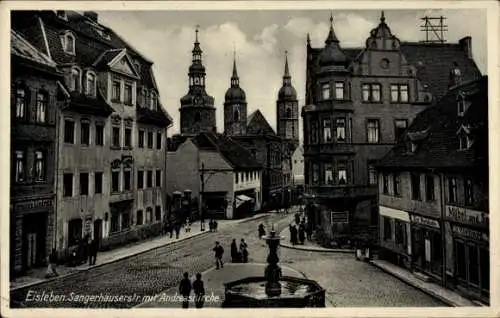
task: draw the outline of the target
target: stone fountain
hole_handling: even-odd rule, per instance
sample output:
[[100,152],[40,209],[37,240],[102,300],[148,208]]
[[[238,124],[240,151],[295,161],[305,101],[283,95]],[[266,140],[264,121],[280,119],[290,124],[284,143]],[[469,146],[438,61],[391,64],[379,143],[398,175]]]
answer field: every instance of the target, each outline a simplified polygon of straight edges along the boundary
[[269,234],[264,237],[269,248],[269,253],[267,257],[267,265],[265,269],[264,276],[254,277],[248,277],[231,282],[225,283],[225,299],[222,306],[229,308],[281,307],[289,308],[293,307],[297,308],[310,307],[325,307],[325,290],[315,281],[307,279],[288,276],[282,276],[282,271],[279,265],[279,258],[277,252],[281,238],[276,232],[273,227]]

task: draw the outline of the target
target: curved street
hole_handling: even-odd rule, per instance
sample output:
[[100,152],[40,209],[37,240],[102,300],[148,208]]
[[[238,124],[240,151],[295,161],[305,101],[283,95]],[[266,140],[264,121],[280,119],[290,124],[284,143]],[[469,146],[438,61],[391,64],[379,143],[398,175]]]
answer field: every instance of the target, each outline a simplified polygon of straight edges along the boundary
[[[246,221],[223,229],[215,233],[208,233],[165,246],[125,259],[87,270],[81,271],[73,275],[11,292],[11,307],[39,307],[129,308],[140,304],[144,295],[153,296],[177,285],[186,270],[191,275],[213,267],[213,255],[212,248],[215,241],[220,241],[225,249],[224,260],[230,261],[230,244],[233,238],[238,241],[244,237],[249,246],[249,262],[264,263],[267,255],[267,248],[264,241],[257,238],[257,227],[262,221],[269,232],[273,223],[278,232],[288,225],[289,215],[273,214],[265,218]],[[327,305],[338,307],[400,306],[415,307],[445,306],[443,303],[404,283],[369,264],[355,260],[353,254],[311,252],[281,248],[280,253],[280,263],[304,274],[310,279],[318,281],[327,291]],[[134,297],[125,301],[107,302],[85,302],[77,300],[76,295],[98,295],[100,294],[114,296],[122,295]],[[61,295],[65,297],[65,301],[35,301],[35,295]]]

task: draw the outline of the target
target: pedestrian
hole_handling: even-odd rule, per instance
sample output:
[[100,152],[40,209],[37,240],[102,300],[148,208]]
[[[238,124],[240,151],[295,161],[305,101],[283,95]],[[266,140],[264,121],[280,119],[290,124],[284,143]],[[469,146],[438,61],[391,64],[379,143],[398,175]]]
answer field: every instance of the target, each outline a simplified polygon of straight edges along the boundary
[[294,219],[296,224],[300,224],[300,214],[298,213],[296,213],[294,217],[295,217]]
[[305,226],[304,222],[301,222],[299,226],[299,240],[301,245],[303,245],[305,240]]
[[293,226],[291,222],[289,225],[290,239],[290,243],[294,242],[293,241],[293,230],[292,228]]
[[296,245],[298,242],[297,234],[297,229],[296,225],[293,225],[292,227],[292,231],[291,235],[292,239],[292,245]]
[[248,257],[249,253],[248,250],[248,246],[244,239],[241,239],[240,248],[240,249],[242,256],[242,261],[243,263],[247,263],[248,261]]
[[312,239],[312,224],[309,222],[307,222],[306,227],[307,240],[311,241]]
[[180,281],[179,288],[179,292],[183,297],[182,308],[188,308],[189,306],[189,298],[192,287],[188,272],[183,273],[184,278]]
[[187,217],[185,225],[185,232],[188,232],[186,233],[190,232],[190,225],[191,227],[190,219],[191,218]]
[[170,236],[170,238],[173,238],[174,226],[174,224],[172,220],[169,220],[168,223],[168,229]]
[[220,245],[218,241],[215,242],[215,248],[214,246],[213,250],[215,253],[215,255],[216,269],[223,268],[223,263],[222,259],[224,251],[223,247]]
[[47,271],[46,278],[54,277],[55,276],[59,276],[56,269],[57,265],[57,254],[55,248],[53,248],[51,253],[48,258],[48,266]]
[[213,221],[214,220],[210,219],[209,224],[209,228],[210,232],[213,232]]
[[193,283],[192,285],[195,296],[195,304],[196,308],[201,308],[203,307],[205,294],[204,283],[201,279],[202,277],[201,273],[197,273],[196,275],[196,279]]
[[89,238],[89,244],[88,242],[89,247],[88,251],[89,251],[88,259],[89,263],[89,266],[94,265],[95,265],[97,253],[97,242],[95,239],[93,240]]
[[266,235],[265,228],[263,224],[261,223],[259,226],[258,231],[259,239],[260,239],[264,236]]
[[214,231],[217,232],[218,222],[215,220],[213,220],[213,223]]
[[176,239],[179,239],[180,232],[181,226],[179,221],[178,220],[175,224],[175,227]]
[[231,254],[232,262],[234,263],[238,262],[238,249],[237,244],[235,239],[233,239],[231,245]]

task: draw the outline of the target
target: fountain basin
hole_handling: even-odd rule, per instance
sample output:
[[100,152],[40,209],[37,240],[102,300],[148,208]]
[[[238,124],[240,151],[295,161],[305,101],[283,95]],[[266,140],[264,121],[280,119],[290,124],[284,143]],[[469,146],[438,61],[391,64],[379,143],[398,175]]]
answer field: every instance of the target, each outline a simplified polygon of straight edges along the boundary
[[268,296],[266,290],[267,278],[262,276],[248,277],[224,284],[225,288],[225,299],[222,306],[228,308],[245,308],[268,307],[302,308],[307,307],[325,307],[325,290],[315,281],[306,279],[288,276],[282,276],[278,281],[281,286],[281,292],[279,296]]

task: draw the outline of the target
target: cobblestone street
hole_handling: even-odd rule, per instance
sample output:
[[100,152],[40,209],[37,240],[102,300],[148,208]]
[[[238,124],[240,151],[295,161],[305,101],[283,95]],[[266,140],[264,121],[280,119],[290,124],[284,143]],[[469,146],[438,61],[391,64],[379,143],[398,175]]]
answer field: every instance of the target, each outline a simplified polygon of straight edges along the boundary
[[[132,307],[141,304],[144,295],[152,296],[176,286],[182,275],[186,270],[190,275],[207,270],[213,266],[213,257],[212,248],[215,241],[219,240],[226,250],[224,257],[227,263],[230,257],[230,243],[233,238],[239,240],[244,237],[249,246],[249,262],[264,263],[267,255],[266,242],[257,238],[257,225],[263,221],[268,231],[274,225],[278,231],[287,225],[289,217],[273,214],[267,218],[247,221],[221,230],[216,233],[208,233],[112,263],[80,272],[68,277],[11,292],[11,307],[76,307],[101,308],[105,307],[120,308]],[[355,260],[353,254],[311,252],[287,249],[280,249],[281,265],[297,270],[309,278],[316,280],[327,290],[327,305],[340,307],[355,306],[444,306],[442,303],[372,266]],[[90,302],[74,301],[77,295],[100,295],[98,294],[117,296],[138,296],[128,300],[112,302]],[[65,295],[66,300],[49,302],[31,300],[42,293],[56,295]]]

